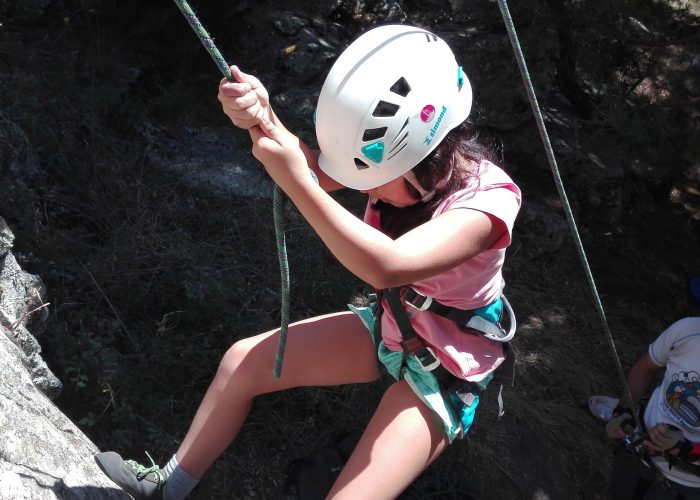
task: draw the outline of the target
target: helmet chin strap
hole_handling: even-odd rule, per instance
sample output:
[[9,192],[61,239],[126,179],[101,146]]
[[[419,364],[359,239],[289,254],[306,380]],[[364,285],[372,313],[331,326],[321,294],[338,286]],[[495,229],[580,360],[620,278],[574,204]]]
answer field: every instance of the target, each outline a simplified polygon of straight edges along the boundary
[[429,201],[435,195],[436,191],[447,185],[452,175],[452,169],[450,169],[446,176],[436,184],[436,185],[431,191],[426,191],[420,184],[413,170],[410,170],[403,175],[403,178],[407,180],[419,193],[421,197],[420,201],[425,202]]

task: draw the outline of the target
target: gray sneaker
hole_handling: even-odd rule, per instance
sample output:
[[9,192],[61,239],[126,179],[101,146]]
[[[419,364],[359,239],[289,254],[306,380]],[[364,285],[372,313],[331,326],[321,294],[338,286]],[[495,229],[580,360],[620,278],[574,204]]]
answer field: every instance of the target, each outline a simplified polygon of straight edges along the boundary
[[96,454],[94,458],[101,469],[110,479],[136,500],[165,499],[165,479],[159,467],[154,462],[150,455],[146,454],[151,461],[151,467],[146,467],[132,460],[123,460],[118,453],[110,451]]

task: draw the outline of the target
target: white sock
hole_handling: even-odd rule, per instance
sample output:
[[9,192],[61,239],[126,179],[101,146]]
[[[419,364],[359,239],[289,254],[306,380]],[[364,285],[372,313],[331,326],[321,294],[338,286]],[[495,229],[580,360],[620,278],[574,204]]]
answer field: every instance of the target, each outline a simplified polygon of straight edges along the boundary
[[165,500],[181,500],[185,498],[198,483],[199,481],[188,474],[180,465],[175,454],[162,470],[163,474],[166,479],[165,496]]

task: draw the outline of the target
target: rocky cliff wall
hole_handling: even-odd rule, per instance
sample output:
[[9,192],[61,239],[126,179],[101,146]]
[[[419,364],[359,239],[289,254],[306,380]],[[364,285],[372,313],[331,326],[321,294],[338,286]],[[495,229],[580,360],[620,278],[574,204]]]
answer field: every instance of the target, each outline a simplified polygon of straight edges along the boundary
[[51,399],[59,395],[63,386],[43,361],[39,343],[29,330],[35,328],[39,331],[48,314],[48,304],[44,302],[45,290],[40,278],[23,271],[11,251],[14,235],[0,216],[0,498],[9,500],[74,499],[123,499],[128,497],[100,472],[92,457],[98,450],[86,435],[52,403]]

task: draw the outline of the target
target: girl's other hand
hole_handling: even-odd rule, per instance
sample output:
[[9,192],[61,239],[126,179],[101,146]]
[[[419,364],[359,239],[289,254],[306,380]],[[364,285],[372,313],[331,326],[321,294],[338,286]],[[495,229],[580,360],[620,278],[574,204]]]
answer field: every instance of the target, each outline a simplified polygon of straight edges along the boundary
[[235,81],[230,81],[226,79],[222,79],[219,86],[218,98],[222,105],[223,110],[235,126],[247,130],[259,124],[263,120],[272,120],[272,113],[270,109],[269,95],[266,89],[256,77],[244,73],[235,65],[230,68]]
[[278,185],[284,188],[291,182],[303,182],[311,179],[308,162],[300,146],[299,139],[282,128],[276,126],[271,120],[261,119],[259,125],[248,129],[253,144],[252,151],[254,157],[263,164],[268,173]]

